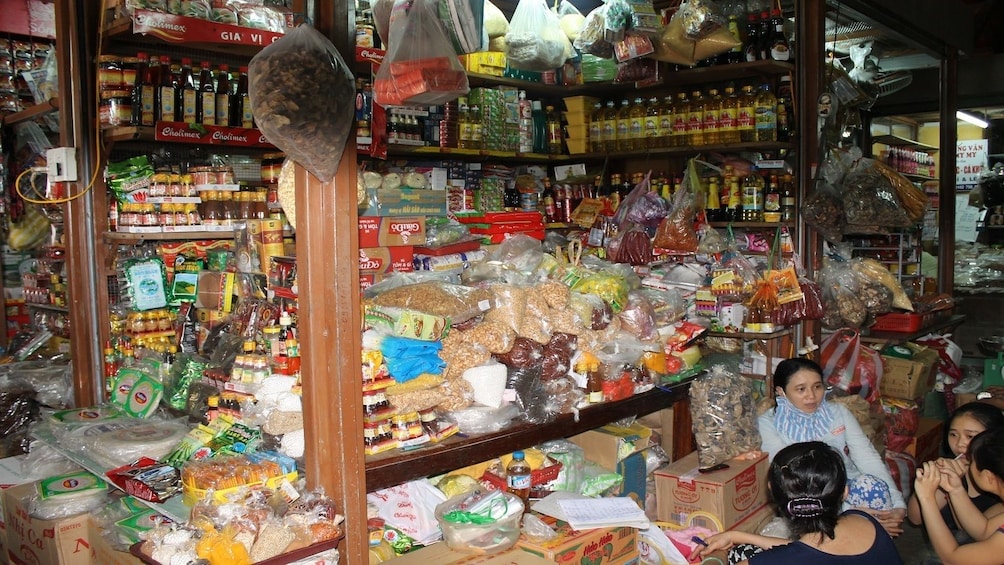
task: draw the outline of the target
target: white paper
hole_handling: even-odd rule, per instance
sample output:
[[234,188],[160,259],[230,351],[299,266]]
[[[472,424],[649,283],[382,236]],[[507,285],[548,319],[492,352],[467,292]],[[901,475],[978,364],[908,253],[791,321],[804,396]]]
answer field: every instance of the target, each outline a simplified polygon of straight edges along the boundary
[[551,494],[531,505],[531,509],[537,513],[549,516],[567,522],[565,514],[560,505],[559,502],[563,500],[590,500],[590,498],[575,492],[567,491],[556,491]]
[[632,499],[625,497],[612,497],[608,498],[586,499],[575,500],[571,499],[557,501],[566,516],[566,520],[572,528],[579,530],[606,527],[628,526],[643,529],[650,527],[650,522],[643,511]]
[[955,241],[973,242],[976,240],[977,232],[977,226],[980,216],[980,209],[969,205],[969,193],[956,193],[955,234]]

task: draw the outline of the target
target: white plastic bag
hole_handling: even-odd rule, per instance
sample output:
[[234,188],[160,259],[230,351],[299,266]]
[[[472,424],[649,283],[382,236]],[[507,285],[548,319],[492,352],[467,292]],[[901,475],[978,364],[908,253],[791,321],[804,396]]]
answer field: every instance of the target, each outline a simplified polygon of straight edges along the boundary
[[512,18],[509,31],[506,35],[506,55],[509,66],[516,69],[531,71],[547,71],[560,67],[571,52],[571,45],[561,28],[557,16],[549,10],[544,0],[520,0]]

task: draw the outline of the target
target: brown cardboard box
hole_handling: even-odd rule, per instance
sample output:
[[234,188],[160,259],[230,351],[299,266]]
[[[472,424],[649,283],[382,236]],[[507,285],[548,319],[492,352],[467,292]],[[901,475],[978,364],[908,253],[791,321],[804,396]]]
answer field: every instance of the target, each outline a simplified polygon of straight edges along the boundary
[[936,459],[940,456],[944,438],[944,423],[942,420],[930,418],[919,418],[918,430],[914,439],[904,450],[904,452],[914,457],[918,464],[928,461]]
[[[24,455],[19,455],[0,459],[0,490],[4,490],[16,485],[31,482],[23,478],[23,472],[21,467],[23,460],[28,456]],[[3,514],[3,497],[0,495],[0,564],[7,563],[7,534],[6,525]]]
[[673,457],[673,420],[674,416],[672,406],[658,411],[639,418],[638,422],[654,430],[654,435],[658,436],[661,446],[669,458]]
[[142,561],[128,552],[119,551],[110,545],[102,535],[103,530],[93,518],[89,522],[89,539],[91,543],[92,555],[92,563],[95,565],[142,565]]
[[412,246],[420,246],[426,244],[425,216],[404,216],[400,217],[358,217],[359,237],[359,247]]
[[923,396],[934,384],[935,374],[934,368],[939,358],[938,353],[932,349],[926,349],[918,353],[911,359],[905,359],[883,355],[883,373],[880,383],[880,393],[884,396],[908,400],[913,400]]
[[618,462],[635,453],[643,450],[648,447],[652,430],[640,424],[636,423],[627,428],[618,426],[609,425],[574,436],[568,439],[584,450],[587,459],[596,463],[605,469],[615,471]]
[[554,563],[588,563],[592,565],[626,565],[636,563],[638,559],[637,538],[637,529],[628,527],[600,528],[580,531],[571,529],[567,524],[560,522],[557,527],[558,537],[549,541],[541,542],[533,542],[522,536],[517,543],[518,548]]
[[445,542],[441,542],[407,553],[390,561],[395,565],[536,565],[549,565],[553,562],[515,548],[496,554],[484,555],[466,553],[450,550]]
[[67,565],[91,565],[91,546],[89,538],[89,516],[85,514],[58,520],[43,520],[31,517],[29,513],[29,501],[36,491],[36,482],[10,487],[2,493],[5,519],[8,537],[7,556],[12,563],[23,564]]
[[955,407],[956,409],[968,403],[977,401],[977,393],[960,393],[955,395]]
[[727,529],[756,512],[767,500],[766,478],[768,463],[766,452],[754,459],[734,459],[727,461],[729,468],[709,473],[698,473],[698,456],[695,452],[655,472],[657,499],[657,516],[659,520],[680,524],[688,524],[692,514],[699,511],[711,514],[720,522],[722,528]]

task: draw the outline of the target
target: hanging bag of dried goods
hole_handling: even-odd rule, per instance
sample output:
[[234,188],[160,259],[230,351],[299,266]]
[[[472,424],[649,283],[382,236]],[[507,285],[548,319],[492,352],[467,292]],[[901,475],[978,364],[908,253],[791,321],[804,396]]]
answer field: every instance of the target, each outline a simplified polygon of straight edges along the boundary
[[844,179],[841,186],[842,190],[844,212],[846,221],[845,233],[885,233],[889,227],[908,227],[913,223],[902,205],[896,191],[887,178],[882,175],[871,165],[875,161],[864,158]]
[[882,374],[883,365],[877,352],[862,345],[857,330],[843,328],[835,332],[823,341],[820,352],[821,364],[826,382],[850,394],[857,394],[869,402],[875,402],[879,395],[879,384]]
[[653,58],[667,62],[689,65],[730,50],[739,45],[738,41],[726,27],[726,20],[714,7],[712,3],[706,0],[689,0],[684,2],[665,27],[655,43],[656,50]]
[[550,11],[543,0],[520,0],[512,18],[509,31],[506,35],[506,53],[508,65],[515,69],[531,71],[547,71],[560,67],[571,54],[572,50],[571,45],[561,27],[557,16]]
[[697,177],[692,159],[687,169],[681,189],[674,195],[672,208],[668,216],[662,220],[657,229],[652,246],[663,251],[691,253],[697,250],[699,242],[694,225],[695,211],[695,196],[693,187]]
[[467,77],[443,26],[438,17],[437,4],[434,0],[397,0],[391,19],[386,56],[374,80],[374,102],[382,106],[417,105],[437,105],[453,100],[469,91]]
[[842,240],[845,222],[843,203],[837,188],[827,183],[817,183],[814,189],[806,198],[801,207],[801,214],[806,223],[815,230],[827,240],[837,242]]
[[614,45],[606,39],[606,22],[607,4],[602,4],[587,14],[582,30],[574,42],[575,48],[585,53],[606,59],[611,59],[614,55]]
[[249,63],[249,94],[256,123],[267,140],[324,182],[330,181],[338,169],[344,148],[354,124],[355,83],[352,74],[332,43],[313,27],[301,25],[258,53]]
[[701,469],[709,469],[745,453],[760,449],[761,439],[757,426],[752,381],[730,371],[721,365],[714,365],[708,373],[695,379],[690,386],[690,409]]

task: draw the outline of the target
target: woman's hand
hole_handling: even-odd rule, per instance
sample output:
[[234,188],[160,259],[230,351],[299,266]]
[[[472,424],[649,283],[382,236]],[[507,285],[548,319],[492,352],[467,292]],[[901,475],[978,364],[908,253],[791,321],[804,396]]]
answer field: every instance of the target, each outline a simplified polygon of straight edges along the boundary
[[967,472],[968,466],[968,462],[963,459],[940,459],[936,461],[936,468],[940,472],[941,478],[939,485],[941,489],[948,493],[959,492],[964,492],[966,489],[962,479]]
[[917,469],[914,485],[914,489],[918,499],[923,504],[929,504],[934,503],[935,494],[940,486],[942,478],[942,474],[939,469],[936,461],[929,461],[924,463],[922,468]]
[[889,510],[878,510],[862,507],[856,509],[869,514],[875,518],[883,527],[891,537],[895,537],[903,533],[902,523],[906,515],[906,509],[902,508],[897,508]]
[[698,546],[696,550],[691,556],[691,561],[703,560],[703,558],[712,553],[721,550],[725,551],[735,545],[732,539],[732,531],[726,531],[714,535],[706,539],[707,546]]

